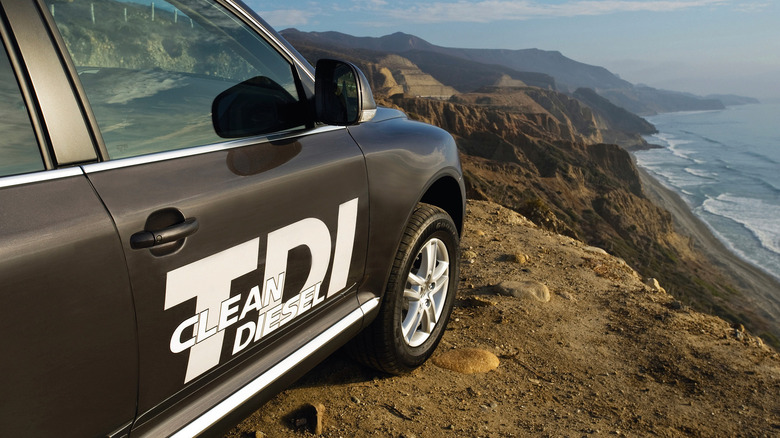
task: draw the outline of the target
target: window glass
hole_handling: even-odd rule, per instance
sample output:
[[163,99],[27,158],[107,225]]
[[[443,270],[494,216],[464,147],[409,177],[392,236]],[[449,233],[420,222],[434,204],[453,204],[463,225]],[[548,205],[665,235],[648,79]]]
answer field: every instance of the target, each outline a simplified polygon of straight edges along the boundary
[[[176,1],[178,7],[161,0],[74,0],[64,1],[46,0],[76,68],[111,158],[119,158],[213,143],[232,137],[261,134],[294,128],[305,124],[292,65],[253,31],[220,6],[209,0]],[[244,124],[253,123],[253,129],[243,125],[238,129],[216,129],[212,120],[212,107],[226,108]],[[251,90],[248,97],[236,99],[235,90]],[[267,92],[257,92],[257,83],[266,84]],[[239,104],[225,104],[225,99],[237,100]],[[223,96],[221,104],[215,103],[217,96]]]
[[44,167],[36,137],[32,127],[29,115],[5,49],[0,45],[0,176],[5,176],[43,170]]

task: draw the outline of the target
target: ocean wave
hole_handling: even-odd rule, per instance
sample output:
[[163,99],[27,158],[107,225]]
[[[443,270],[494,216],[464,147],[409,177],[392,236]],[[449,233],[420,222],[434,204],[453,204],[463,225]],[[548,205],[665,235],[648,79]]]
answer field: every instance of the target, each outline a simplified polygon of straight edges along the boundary
[[689,174],[701,178],[711,180],[715,180],[718,175],[716,172],[711,172],[693,168],[689,167],[685,167],[684,171]]
[[668,166],[654,166],[645,168],[650,170],[664,181],[666,185],[674,191],[686,193],[687,194],[692,192],[684,190],[687,188],[693,188],[711,185],[718,182],[713,176],[707,177],[698,175],[693,172],[684,171]]
[[744,150],[742,153],[755,159],[761,162],[768,163],[772,165],[780,165],[780,162],[779,162],[765,154],[753,151]]
[[778,224],[780,216],[780,206],[767,203],[760,199],[739,197],[728,193],[719,195],[715,198],[708,197],[702,205],[703,210],[711,214],[727,218],[742,225],[751,232],[764,248],[780,256],[780,228]]
[[666,134],[662,133],[654,135],[663,141],[667,146],[667,150],[671,152],[675,157],[694,162],[696,161],[690,155],[695,152],[681,147],[689,144],[693,144],[693,141],[679,138],[671,134]]
[[674,135],[669,133],[658,133],[650,136],[651,139],[658,140],[664,145],[668,148],[674,148],[678,146],[692,143],[692,141],[690,140],[681,139]]
[[719,141],[710,138],[700,134],[691,131],[683,130],[680,131],[684,133],[698,138],[704,141],[712,144],[716,144],[722,146],[726,146],[725,144]]

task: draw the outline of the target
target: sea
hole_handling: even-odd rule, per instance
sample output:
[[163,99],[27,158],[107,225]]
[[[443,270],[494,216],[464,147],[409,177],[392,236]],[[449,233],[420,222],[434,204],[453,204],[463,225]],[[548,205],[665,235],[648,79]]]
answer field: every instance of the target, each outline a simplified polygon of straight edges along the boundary
[[645,118],[660,132],[644,138],[651,143],[662,147],[635,153],[638,165],[645,169],[665,186],[680,195],[690,208],[732,252],[780,280],[780,102],[730,106],[723,110],[692,112],[666,113]]

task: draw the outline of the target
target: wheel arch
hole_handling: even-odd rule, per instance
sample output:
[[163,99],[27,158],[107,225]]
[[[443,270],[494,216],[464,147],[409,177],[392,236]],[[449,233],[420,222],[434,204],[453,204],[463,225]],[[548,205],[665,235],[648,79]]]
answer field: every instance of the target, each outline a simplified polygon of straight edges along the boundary
[[459,235],[462,235],[465,212],[464,205],[465,195],[461,186],[455,178],[449,175],[445,175],[434,181],[426,190],[419,201],[420,202],[436,206],[447,212],[453,220],[457,228]]

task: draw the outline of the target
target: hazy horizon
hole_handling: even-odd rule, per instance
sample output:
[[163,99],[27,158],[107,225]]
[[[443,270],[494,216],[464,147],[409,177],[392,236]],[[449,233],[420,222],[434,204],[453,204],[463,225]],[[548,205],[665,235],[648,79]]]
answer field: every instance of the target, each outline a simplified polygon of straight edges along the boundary
[[378,37],[398,32],[412,34],[436,45],[448,47],[500,49],[521,49],[534,48],[561,52],[564,56],[583,63],[604,67],[629,82],[700,95],[717,94],[736,94],[766,100],[780,99],[780,28],[775,24],[780,15],[780,4],[764,1],[690,0],[686,1],[639,1],[617,0],[595,1],[559,1],[443,0],[432,2],[369,0],[360,2],[336,3],[321,1],[290,0],[278,6],[255,0],[244,0],[277,30],[293,27],[302,31],[336,31],[356,36]]

